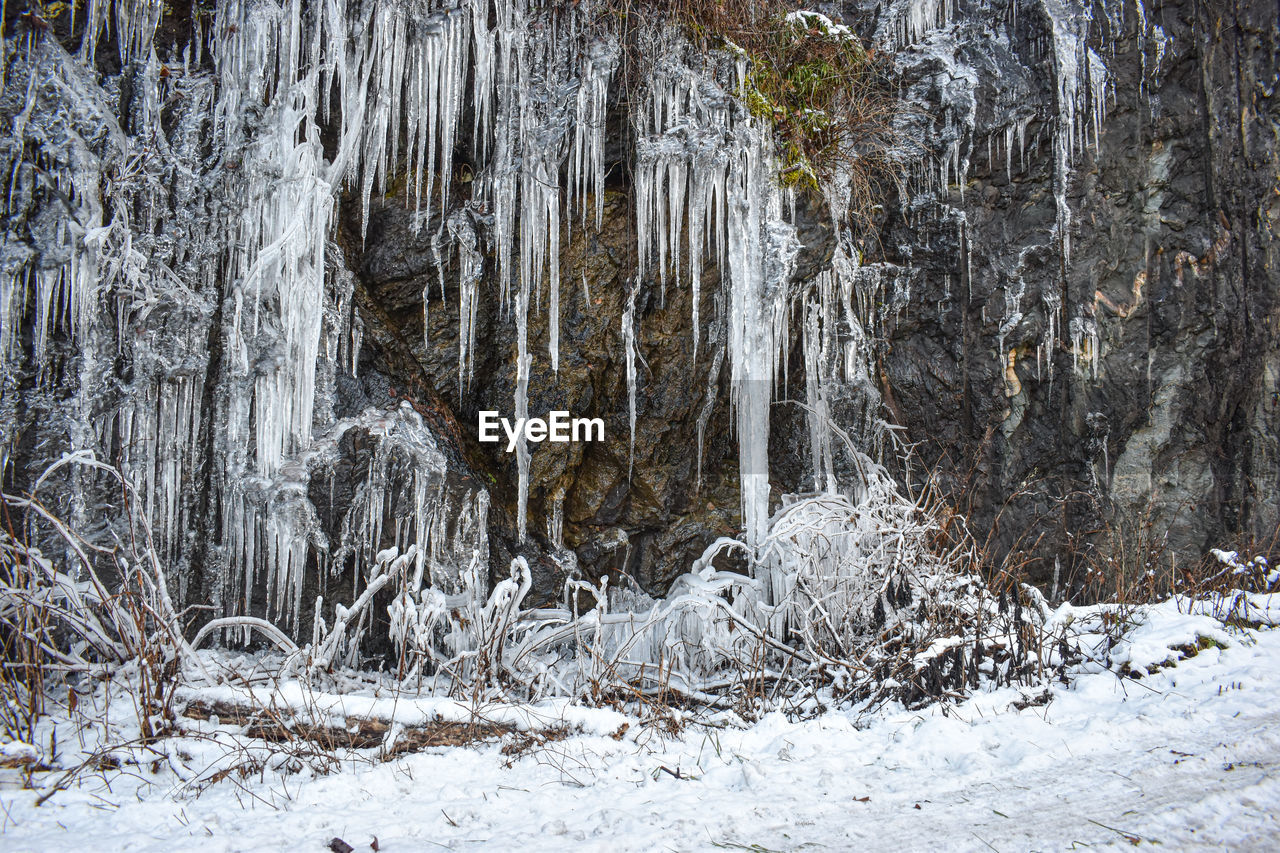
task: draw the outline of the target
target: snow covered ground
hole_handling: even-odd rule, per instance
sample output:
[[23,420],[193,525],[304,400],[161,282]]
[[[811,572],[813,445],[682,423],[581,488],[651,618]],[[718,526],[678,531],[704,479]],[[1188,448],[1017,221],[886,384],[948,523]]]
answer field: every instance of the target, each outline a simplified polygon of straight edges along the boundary
[[1207,616],[1185,616],[1162,604],[1117,656],[1139,667],[1179,656],[1168,648],[1208,636],[1199,653],[1136,681],[1103,669],[1054,688],[1049,703],[1016,710],[1010,704],[1036,691],[1001,689],[943,709],[889,712],[858,727],[851,716],[836,712],[794,723],[775,713],[747,729],[688,726],[676,737],[633,722],[619,740],[614,738],[621,718],[609,711],[573,710],[587,732],[510,759],[498,742],[405,755],[383,764],[360,761],[330,776],[274,775],[218,782],[199,797],[184,792],[173,771],[97,774],[35,806],[38,792],[20,789],[17,770],[0,774],[0,848],[7,850],[243,851],[247,850],[323,851],[335,836],[359,850],[406,851],[449,849],[520,850],[1039,850],[1158,843],[1165,849],[1280,849],[1280,631],[1225,632]]

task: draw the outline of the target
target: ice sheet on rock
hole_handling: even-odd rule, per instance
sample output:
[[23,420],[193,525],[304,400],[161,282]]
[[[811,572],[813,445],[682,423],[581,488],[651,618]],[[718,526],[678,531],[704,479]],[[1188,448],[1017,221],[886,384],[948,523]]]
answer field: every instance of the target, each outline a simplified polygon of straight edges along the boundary
[[[345,178],[365,190],[384,183],[403,139],[415,178],[414,203],[439,208],[451,195],[452,156],[468,79],[483,89],[494,82],[481,45],[471,74],[472,41],[490,39],[487,2],[436,10],[426,3],[376,2],[358,15],[342,1],[314,8],[230,0],[218,4],[208,40],[214,68],[210,73],[186,61],[161,65],[148,48],[160,9],[156,3],[91,5],[89,31],[114,31],[123,60],[135,66],[128,136],[89,68],[93,38],[78,61],[61,53],[55,40],[41,38],[22,79],[34,101],[16,135],[39,138],[44,170],[76,209],[52,231],[34,268],[28,256],[7,255],[0,280],[0,375],[7,375],[29,290],[35,288],[37,365],[50,334],[67,332],[78,349],[79,393],[91,396],[114,358],[127,361],[129,381],[106,418],[90,419],[87,405],[67,416],[71,446],[102,448],[142,494],[157,547],[169,561],[185,561],[198,498],[190,483],[203,463],[202,429],[209,435],[217,458],[210,476],[222,529],[210,535],[211,572],[222,575],[220,605],[230,612],[245,612],[254,587],[265,586],[269,611],[287,622],[296,617],[303,573],[326,553],[307,491],[318,446],[313,432],[332,426],[331,392],[339,372],[355,375],[362,328],[349,303],[351,282],[330,264],[334,198]],[[332,163],[326,159],[317,128],[331,116],[340,122]],[[210,325],[222,356],[211,374]],[[477,134],[492,117],[482,108],[476,113]],[[55,98],[74,98],[74,109],[62,109]],[[468,273],[479,276],[474,244]],[[92,127],[66,132],[81,120]]]
[[[905,140],[899,153],[907,159],[919,158],[921,145],[928,147],[932,168],[922,168],[913,183],[918,187],[907,206],[923,211],[935,210],[938,221],[965,216],[965,190],[972,161],[983,148],[992,171],[1001,165],[1009,182],[1047,152],[1051,169],[1056,217],[1053,235],[1056,250],[1069,268],[1074,214],[1071,207],[1072,187],[1081,158],[1096,151],[1108,107],[1116,93],[1108,63],[1115,60],[1114,45],[1136,13],[1119,0],[1096,4],[1070,0],[1037,0],[1035,9],[1012,6],[1004,13],[988,3],[969,8],[928,0],[893,0],[879,5],[876,39],[897,50],[897,65],[908,72],[905,98],[924,107],[923,113],[898,120]],[[1004,72],[1000,57],[1019,43],[1029,15],[1035,15],[1035,26],[1045,28],[1051,100],[1042,104],[1006,101],[1010,94],[1022,91],[1015,67],[1006,87],[992,96],[981,93],[980,81],[989,79],[994,70]],[[1044,338],[1037,342],[1037,370],[1052,383],[1053,344],[1060,333],[1057,311],[1075,314],[1077,306],[1056,306],[1042,293],[1047,319]],[[1008,358],[1004,345],[1025,306],[1004,313],[997,335],[1001,361]],[[1012,278],[1005,296],[1008,304],[1020,303],[1018,277]],[[1145,9],[1135,6],[1139,30],[1148,30]],[[1028,130],[1037,124],[1046,144],[1045,149]],[[973,46],[985,41],[988,48],[977,55]],[[981,117],[977,108],[980,95],[983,108]]]
[[876,322],[867,309],[878,301],[879,278],[867,274],[839,247],[829,269],[819,274],[802,296],[802,347],[805,375],[805,416],[808,427],[814,490],[835,494],[843,491],[855,500],[862,500],[868,486],[867,468],[880,451],[883,425],[879,415],[881,399],[871,372],[874,355],[867,330]]

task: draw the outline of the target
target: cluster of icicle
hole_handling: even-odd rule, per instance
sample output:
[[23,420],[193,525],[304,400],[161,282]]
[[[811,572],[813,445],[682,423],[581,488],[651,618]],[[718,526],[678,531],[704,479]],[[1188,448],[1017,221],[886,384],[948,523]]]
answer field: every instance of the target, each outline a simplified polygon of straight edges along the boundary
[[[24,117],[60,110],[111,130],[92,147],[53,117],[14,134],[34,136],[63,157],[44,168],[76,206],[64,219],[66,264],[8,263],[1,289],[6,372],[28,302],[36,304],[36,363],[44,364],[43,341],[54,328],[67,328],[79,346],[80,389],[87,395],[112,357],[133,358],[136,380],[120,410],[94,420],[86,399],[71,431],[72,450],[118,448],[122,466],[148,500],[154,532],[176,560],[191,522],[183,489],[190,482],[202,425],[213,423],[222,550],[231,608],[246,608],[256,580],[269,578],[269,598],[286,611],[297,605],[303,567],[322,545],[306,503],[311,461],[334,436],[323,393],[340,370],[354,369],[351,286],[329,263],[337,191],[357,187],[364,216],[402,158],[409,164],[409,201],[461,267],[459,381],[467,379],[474,360],[474,321],[484,247],[494,252],[498,293],[519,331],[514,415],[527,416],[530,311],[547,306],[552,367],[559,359],[560,236],[575,217],[599,224],[603,199],[605,114],[619,47],[588,3],[567,5],[554,14],[519,0],[473,0],[452,5],[386,0],[360,6],[222,0],[208,32],[175,61],[161,62],[151,45],[159,16],[156,4],[94,2],[87,11],[91,30],[116,39],[123,63],[135,72],[131,134],[121,128],[93,80],[93,37],[76,57],[66,56],[52,39],[29,38],[8,48],[27,57],[27,75],[11,74],[8,88],[27,87]],[[750,541],[759,541],[769,512],[766,447],[771,379],[780,351],[783,295],[795,241],[774,182],[768,134],[753,124],[731,95],[739,83],[680,63],[655,62],[644,109],[636,111],[640,274],[653,267],[665,279],[685,251],[695,291],[707,253],[722,264],[732,280],[727,343],[742,436],[743,512]],[[466,133],[479,160],[470,199],[462,209],[450,208],[454,144]],[[209,375],[208,325],[218,323],[225,342],[221,375]],[[525,524],[530,450],[517,447],[521,535]],[[681,39],[667,30],[652,34],[653,50],[675,56]],[[319,127],[336,120],[337,146],[326,156]],[[61,102],[39,89],[56,84],[76,95]],[[207,169],[211,149],[219,168]]]
[[[36,139],[50,152],[35,170],[12,151],[20,196],[49,179],[70,202],[57,237],[67,256],[60,266],[7,257],[0,280],[1,366],[8,394],[20,326],[33,303],[37,364],[50,333],[64,330],[77,345],[80,402],[69,428],[71,450],[115,458],[141,498],[160,553],[179,563],[199,504],[189,495],[201,441],[211,442],[220,547],[208,557],[221,573],[222,625],[250,628],[264,587],[266,616],[297,632],[310,566],[319,565],[318,593],[351,605],[315,603],[311,642],[293,658],[313,672],[354,660],[380,590],[392,592],[391,639],[412,674],[437,673],[464,684],[516,673],[572,693],[571,679],[679,678],[692,690],[794,635],[822,649],[860,632],[921,535],[912,504],[899,495],[834,413],[856,400],[877,420],[864,326],[872,310],[858,294],[856,254],[843,248],[830,270],[799,292],[790,282],[798,250],[791,197],[778,185],[771,136],[736,100],[747,70],[743,56],[692,57],[679,33],[663,26],[642,34],[651,63],[632,120],[638,268],[623,324],[634,436],[636,291],[643,276],[692,290],[695,313],[705,264],[715,261],[724,291],[724,315],[694,347],[712,348],[712,383],[727,360],[740,449],[742,538],[717,542],[662,602],[571,582],[564,610],[522,611],[530,570],[521,559],[491,592],[485,580],[487,496],[481,488],[459,497],[446,484],[446,463],[430,431],[410,406],[337,420],[330,405],[338,377],[355,372],[360,340],[349,279],[331,245],[338,191],[355,189],[365,222],[374,193],[384,194],[401,162],[408,162],[408,204],[460,271],[459,384],[468,384],[476,353],[474,325],[478,300],[498,298],[518,329],[514,416],[528,416],[529,312],[548,311],[550,365],[559,362],[560,242],[565,229],[600,224],[604,185],[604,139],[610,82],[621,57],[618,37],[587,0],[549,10],[523,0],[375,0],[362,4],[219,0],[209,30],[181,56],[162,63],[151,46],[161,9],[155,2],[91,3],[89,29],[115,38],[135,91],[126,132],[93,76],[93,38],[72,58],[51,39],[12,40],[6,48],[26,65],[10,68],[5,97],[25,99],[16,139]],[[795,317],[801,323],[815,495],[770,514],[769,423]],[[315,506],[339,443],[354,428],[377,442],[336,543],[322,536]],[[132,384],[119,408],[94,418],[91,396],[121,358],[132,364]],[[469,202],[453,207],[453,151],[467,135],[476,161]],[[725,549],[746,553],[753,576],[716,572],[710,560]],[[525,533],[530,451],[518,444],[520,536]],[[323,575],[353,563],[355,588],[329,591]],[[219,371],[210,371],[210,326],[223,347]],[[337,130],[326,151],[321,126]]]
[[[703,266],[709,258],[727,275],[727,308],[725,340],[733,402],[736,406],[742,519],[746,540],[754,546],[764,539],[769,512],[768,447],[770,409],[776,377],[785,354],[788,286],[799,243],[786,215],[794,200],[778,185],[771,136],[745,113],[731,93],[741,91],[746,73],[746,59],[736,58],[726,87],[680,60],[678,39],[670,38],[652,48],[660,52],[645,102],[634,118],[637,141],[634,174],[638,266],[637,280],[653,271],[665,290],[669,280],[676,287],[685,276],[692,293],[695,361],[700,341],[699,296]],[[628,378],[632,381],[634,353],[628,352]],[[634,402],[630,411],[634,432]]]
[[[463,271],[459,373],[469,379],[483,252],[493,247],[503,300],[520,330],[516,414],[527,414],[528,315],[544,297],[554,318],[559,306],[559,245],[564,203],[599,221],[603,192],[606,95],[618,54],[615,40],[581,33],[595,18],[587,3],[552,14],[519,0],[441,3],[394,0],[364,4],[221,0],[210,18],[196,14],[197,38],[178,56],[158,57],[153,44],[162,3],[93,0],[80,55],[68,56],[53,39],[27,33],[6,42],[14,59],[4,91],[18,119],[7,151],[14,176],[7,212],[13,214],[46,188],[72,201],[39,257],[7,245],[0,275],[0,365],[6,413],[15,410],[23,322],[33,327],[32,361],[44,375],[48,337],[62,331],[75,343],[80,403],[67,422],[70,447],[117,460],[146,501],[154,533],[171,561],[183,560],[193,524],[192,484],[202,431],[215,447],[214,486],[224,609],[244,612],[263,581],[272,613],[296,619],[305,567],[350,544],[323,542],[308,492],[315,465],[342,435],[329,408],[337,374],[355,372],[360,335],[351,304],[352,283],[334,253],[336,196],[345,186],[358,191],[364,219],[402,160],[409,164],[409,200],[444,251],[456,251]],[[111,38],[133,86],[125,123],[95,77],[94,51]],[[454,144],[465,134],[482,162],[467,206],[451,210]],[[94,400],[114,362],[124,360],[132,377],[120,406],[96,418]],[[452,507],[420,506],[410,527],[426,536],[437,512],[471,512],[474,499]],[[218,371],[210,373],[210,326],[224,347]],[[522,510],[528,486],[528,449],[519,448]],[[6,417],[1,461],[7,469],[13,444]],[[417,576],[435,545],[419,539]],[[336,144],[326,153],[320,126],[337,128]],[[558,333],[553,319],[549,358],[558,360]],[[25,163],[24,141],[38,153]],[[359,527],[376,535],[381,521]]]

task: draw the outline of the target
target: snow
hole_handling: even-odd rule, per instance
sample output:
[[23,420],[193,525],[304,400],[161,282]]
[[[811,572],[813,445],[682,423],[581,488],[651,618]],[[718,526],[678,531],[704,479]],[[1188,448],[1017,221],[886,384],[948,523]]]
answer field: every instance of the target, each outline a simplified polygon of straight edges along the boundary
[[[986,691],[964,702],[917,711],[889,710],[867,719],[844,709],[795,720],[774,712],[745,727],[731,714],[709,717],[677,712],[665,722],[556,703],[498,709],[449,700],[295,694],[290,701],[342,714],[386,714],[407,725],[433,717],[464,720],[474,713],[528,730],[564,722],[577,733],[510,756],[500,750],[520,735],[469,747],[440,747],[379,763],[367,757],[345,759],[331,775],[267,769],[218,781],[198,796],[200,763],[221,755],[207,738],[218,732],[227,740],[236,727],[188,720],[190,736],[157,746],[154,764],[90,775],[36,807],[39,792],[22,788],[20,770],[0,771],[1,843],[8,850],[81,850],[90,837],[96,849],[146,851],[321,850],[334,836],[365,850],[376,836],[380,850],[469,849],[489,850],[818,849],[916,850],[1061,849],[1075,845],[1127,849],[1130,838],[1172,849],[1266,849],[1280,843],[1280,714],[1272,700],[1280,684],[1280,631],[1230,631],[1202,615],[1179,615],[1176,601],[1138,612],[1143,621],[1130,638],[1134,655],[1211,631],[1221,642],[1135,681],[1106,668],[1080,675],[1069,685]],[[1086,624],[1097,610],[1076,608],[1071,622]]]
[[1184,613],[1179,610],[1178,602],[1172,601],[1148,609],[1142,615],[1143,623],[1140,629],[1124,639],[1111,653],[1111,659],[1116,664],[1134,669],[1148,669],[1176,660],[1181,654],[1174,648],[1181,645],[1199,645],[1206,641],[1223,646],[1229,646],[1233,641],[1218,620],[1202,613]]
[[820,12],[809,10],[799,10],[788,13],[784,19],[788,22],[803,27],[812,27],[820,29],[822,33],[839,38],[857,38],[850,28],[842,24],[836,24],[826,15]]
[[23,764],[32,763],[38,760],[39,752],[34,746],[20,741],[8,741],[0,743],[0,763],[6,763],[10,762]]

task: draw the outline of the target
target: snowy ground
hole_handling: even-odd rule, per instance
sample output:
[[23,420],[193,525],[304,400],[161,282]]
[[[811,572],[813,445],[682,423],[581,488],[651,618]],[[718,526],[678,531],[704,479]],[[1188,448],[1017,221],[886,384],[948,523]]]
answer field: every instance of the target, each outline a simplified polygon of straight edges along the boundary
[[179,782],[166,767],[148,778],[123,773],[92,777],[35,808],[36,792],[19,788],[15,770],[0,776],[4,850],[258,850],[323,851],[335,835],[359,850],[408,851],[443,849],[528,850],[1019,850],[1160,843],[1164,849],[1278,849],[1280,841],[1280,631],[1222,634],[1207,617],[1183,617],[1162,606],[1129,646],[1136,664],[1164,659],[1168,645],[1207,635],[1226,641],[1139,681],[1121,679],[1108,670],[1080,677],[1071,688],[1057,687],[1048,706],[1011,710],[1017,689],[986,693],[950,709],[890,713],[859,730],[849,717],[834,712],[802,723],[771,715],[749,729],[689,727],[676,739],[634,723],[619,741],[609,735],[620,719],[609,712],[575,712],[595,732],[544,746],[509,765],[497,743],[408,755],[384,764],[357,763],[340,773],[318,777],[268,775],[240,783],[221,781],[201,796],[175,795]]

